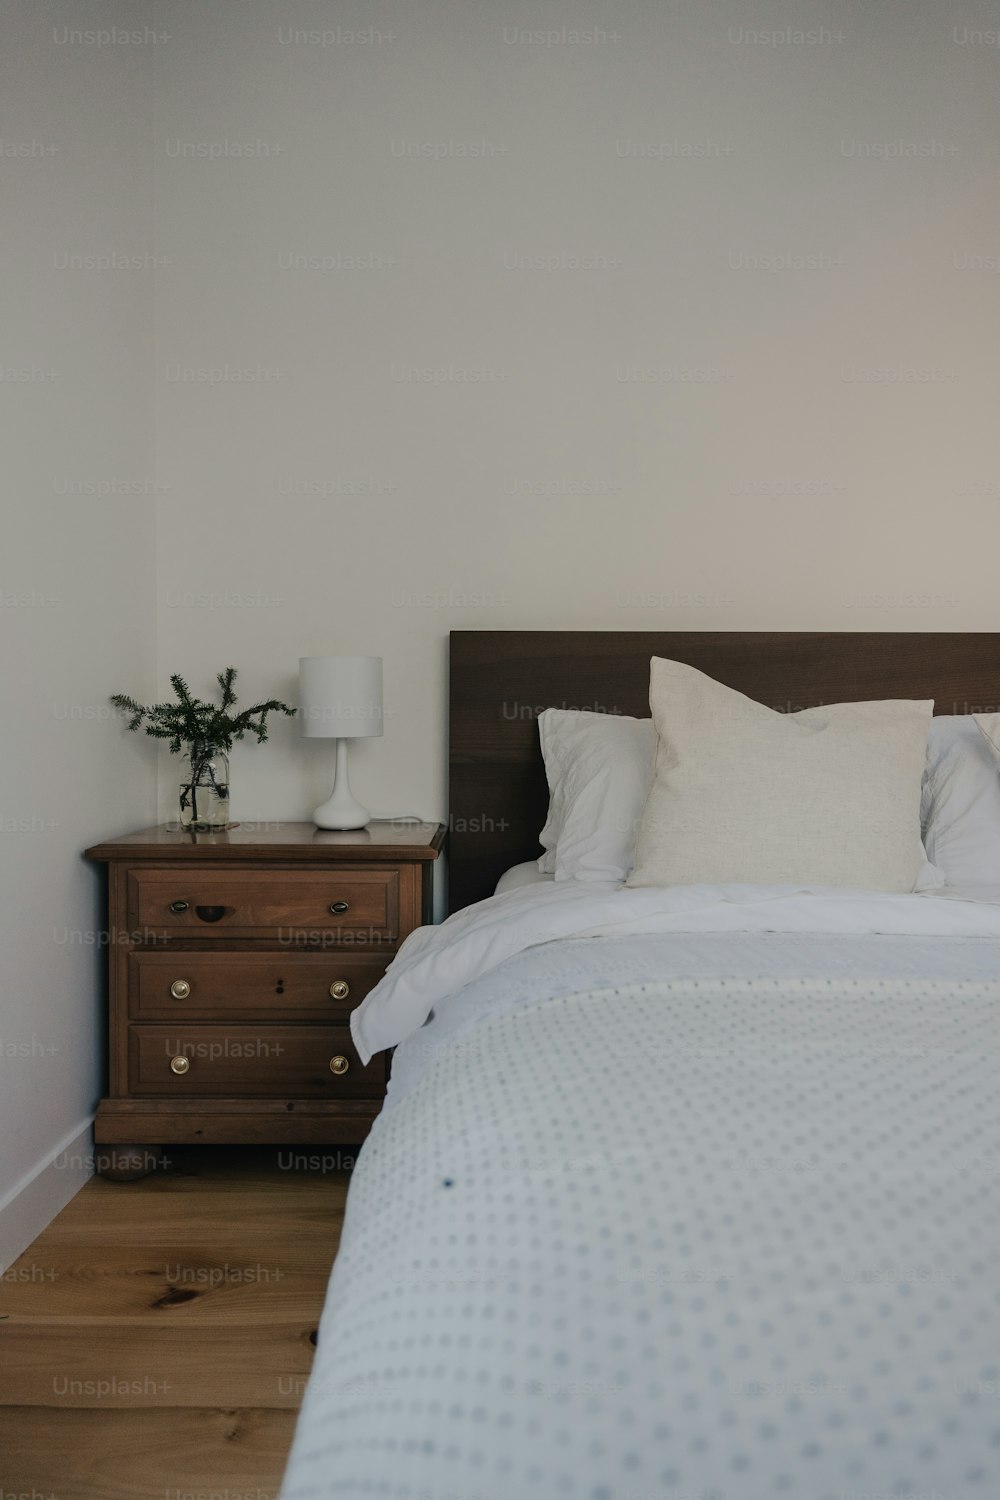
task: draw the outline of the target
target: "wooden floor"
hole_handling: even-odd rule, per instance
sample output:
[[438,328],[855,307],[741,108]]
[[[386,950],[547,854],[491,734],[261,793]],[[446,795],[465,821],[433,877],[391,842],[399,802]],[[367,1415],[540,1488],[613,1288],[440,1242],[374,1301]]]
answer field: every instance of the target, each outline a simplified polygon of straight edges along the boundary
[[330,1165],[352,1159],[348,1149],[290,1148],[202,1148],[171,1152],[170,1168],[128,1185],[93,1179],[0,1280],[0,1493],[72,1500],[181,1500],[184,1495],[225,1494],[275,1500],[313,1352],[315,1333],[340,1232],[349,1174]]

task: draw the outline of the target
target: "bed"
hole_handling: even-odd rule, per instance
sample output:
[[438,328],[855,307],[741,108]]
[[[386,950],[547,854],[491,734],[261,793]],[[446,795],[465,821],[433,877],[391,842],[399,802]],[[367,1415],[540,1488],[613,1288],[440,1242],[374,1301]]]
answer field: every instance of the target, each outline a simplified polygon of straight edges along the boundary
[[415,934],[353,1020],[359,1052],[395,1046],[389,1098],[360,1156],[285,1484],[283,1500],[376,1496],[402,1500],[756,1500],[771,1495],[820,1500],[884,1496],[974,1500],[1000,1493],[1000,885],[930,887],[915,894],[766,886],[623,888],[620,882],[545,878],[497,880],[536,859],[549,796],[534,718],[548,706],[643,715],[652,655],[678,660],[783,711],[886,697],[934,699],[938,715],[995,714],[1000,676],[1000,639],[993,635],[770,635],[461,632],[451,636],[451,919]]

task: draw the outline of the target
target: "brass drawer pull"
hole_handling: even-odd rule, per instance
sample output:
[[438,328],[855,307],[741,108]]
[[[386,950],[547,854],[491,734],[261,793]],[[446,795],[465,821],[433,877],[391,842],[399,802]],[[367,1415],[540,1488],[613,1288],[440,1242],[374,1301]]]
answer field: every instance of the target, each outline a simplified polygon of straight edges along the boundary
[[346,913],[349,909],[349,903],[346,901],[337,901],[330,904],[329,909],[332,914],[338,915]]
[[188,1056],[182,1054],[171,1057],[170,1064],[170,1069],[176,1075],[183,1075],[188,1073],[191,1064]]
[[170,903],[170,911],[175,914],[182,914],[189,910],[189,903],[185,900],[176,900]]
[[340,1076],[347,1073],[350,1065],[348,1058],[342,1055],[337,1055],[330,1059],[329,1068],[336,1075]]
[[183,979],[177,979],[172,982],[170,986],[170,993],[172,997],[178,1000],[186,999],[190,994],[191,990],[191,986],[189,982]]
[[329,991],[331,998],[340,1000],[347,998],[350,992],[350,984],[345,980],[336,980],[330,986]]

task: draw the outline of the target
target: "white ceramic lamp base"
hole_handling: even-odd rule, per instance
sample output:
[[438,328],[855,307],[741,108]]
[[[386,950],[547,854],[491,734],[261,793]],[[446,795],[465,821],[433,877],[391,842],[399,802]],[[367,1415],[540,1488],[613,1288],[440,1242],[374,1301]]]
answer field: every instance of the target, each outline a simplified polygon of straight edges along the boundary
[[364,828],[371,821],[371,814],[353,796],[350,786],[348,768],[348,740],[340,737],[337,741],[335,778],[333,791],[328,800],[315,809],[313,816],[315,824],[321,829],[346,831]]

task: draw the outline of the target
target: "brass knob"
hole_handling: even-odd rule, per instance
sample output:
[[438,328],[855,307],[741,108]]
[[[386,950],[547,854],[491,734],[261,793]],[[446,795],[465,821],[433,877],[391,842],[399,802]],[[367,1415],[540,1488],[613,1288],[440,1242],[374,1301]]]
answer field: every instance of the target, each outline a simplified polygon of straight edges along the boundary
[[339,1076],[347,1073],[350,1066],[348,1058],[342,1055],[337,1055],[330,1059],[329,1065],[331,1072]]
[[170,903],[170,912],[177,914],[181,914],[185,912],[189,909],[189,903],[185,900],[176,900]]
[[170,1069],[176,1075],[184,1075],[190,1070],[190,1057],[180,1054],[171,1058],[170,1063]]
[[331,998],[340,1000],[347,998],[350,992],[350,984],[345,980],[336,980],[330,986],[329,991]]
[[337,915],[346,913],[350,907],[348,901],[335,901],[329,905],[330,912]]
[[190,983],[183,979],[177,979],[170,984],[170,993],[173,998],[180,1000],[186,999],[190,995],[191,989]]

